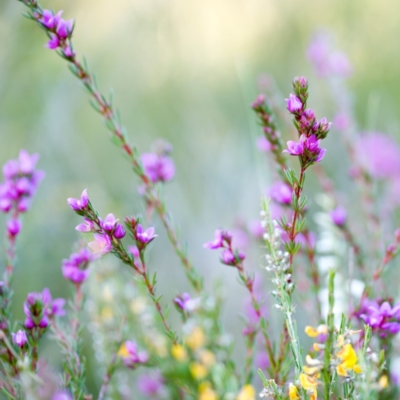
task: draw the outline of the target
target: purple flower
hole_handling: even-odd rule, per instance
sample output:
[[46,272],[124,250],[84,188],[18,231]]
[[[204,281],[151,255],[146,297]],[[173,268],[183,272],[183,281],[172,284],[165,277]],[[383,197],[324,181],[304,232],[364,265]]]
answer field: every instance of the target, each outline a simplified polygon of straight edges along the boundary
[[245,259],[245,257],[244,253],[240,252],[239,251],[236,255],[229,249],[224,249],[221,254],[221,263],[226,264],[224,265],[234,266],[237,264],[241,261]]
[[400,304],[398,304],[391,306],[389,302],[385,301],[380,304],[376,301],[365,299],[363,303],[360,311],[357,315],[376,332],[382,337],[385,337],[389,334],[397,334],[400,330]]
[[356,150],[356,156],[358,161],[365,170],[374,178],[382,179],[383,178],[395,178],[399,176],[400,172],[400,149],[397,143],[394,139],[387,135],[377,132],[370,133],[366,132],[360,137],[355,146]]
[[90,232],[94,230],[94,224],[91,220],[84,218],[84,223],[78,225],[75,229],[80,232]]
[[7,231],[10,236],[14,237],[18,235],[21,229],[22,225],[21,221],[17,219],[13,218],[7,222]]
[[133,341],[127,341],[123,343],[118,352],[118,354],[122,359],[124,364],[129,368],[133,368],[137,365],[146,363],[148,359],[147,353],[143,351],[138,351],[136,343]]
[[20,330],[16,333],[12,333],[12,339],[13,343],[14,343],[21,348],[26,344],[28,340],[25,331],[21,330]]
[[63,48],[63,52],[66,57],[69,58],[74,57],[76,53],[75,52],[71,46],[67,46]]
[[87,278],[89,274],[89,269],[88,269],[90,262],[94,261],[95,257],[87,248],[83,248],[77,253],[72,253],[69,259],[63,260],[62,271],[64,278],[78,284],[84,282]]
[[215,231],[215,237],[214,241],[208,242],[203,245],[204,248],[213,249],[215,249],[223,247],[223,231],[220,229],[219,229]]
[[82,193],[80,199],[80,200],[73,198],[68,198],[67,201],[71,208],[75,211],[82,211],[88,206],[89,202],[87,191],[87,189],[85,189]]
[[54,393],[51,399],[52,400],[73,400],[73,399],[69,392],[62,390],[58,390],[58,391]]
[[171,158],[165,155],[160,155],[153,153],[145,153],[141,155],[141,159],[145,173],[148,175],[152,182],[166,182],[170,180],[174,177],[175,171],[174,164]]
[[271,149],[271,145],[267,138],[263,136],[261,136],[257,138],[256,143],[257,148],[262,152],[269,152]]
[[259,220],[253,220],[248,223],[248,230],[250,234],[251,235],[256,238],[258,239],[262,238],[264,233],[265,233],[265,230]]
[[68,20],[66,21],[62,19],[60,19],[59,23],[58,21],[56,32],[59,38],[65,39],[68,37],[69,37],[72,32],[73,28],[73,20]]
[[153,375],[148,375],[147,373],[138,377],[137,380],[137,388],[142,394],[148,398],[156,396],[158,397],[162,394],[163,390],[163,385],[164,383],[163,378],[157,370]]
[[186,292],[178,296],[173,300],[176,305],[183,311],[191,312],[198,308],[198,307],[200,303],[200,298],[194,299],[191,298],[190,294]]
[[112,231],[114,228],[118,220],[115,218],[113,214],[109,214],[105,217],[104,221],[101,221],[100,226],[106,231]]
[[345,224],[347,216],[346,214],[346,210],[343,207],[339,206],[330,212],[331,220],[332,218],[333,223],[339,226],[341,226]]
[[151,242],[154,238],[158,236],[154,234],[154,228],[150,227],[143,231],[143,227],[139,223],[136,228],[135,236],[138,241],[143,244],[147,244]]
[[338,51],[336,51],[329,56],[329,66],[332,73],[338,75],[338,76],[347,77],[351,75],[352,73],[352,66],[350,63],[346,54],[342,52]]
[[42,15],[42,16],[39,20],[45,27],[51,30],[55,29],[57,26],[61,18],[63,11],[58,12],[55,16],[52,11],[45,9],[44,8]]
[[116,239],[122,239],[125,235],[126,233],[124,228],[121,224],[117,224],[114,230],[113,235]]
[[49,41],[47,43],[47,47],[52,50],[53,50],[57,49],[60,45],[60,41],[58,36],[56,34],[52,33],[51,32]]
[[264,105],[265,103],[265,96],[264,94],[260,94],[252,104],[252,108],[255,109],[256,109]]
[[301,101],[296,95],[292,94],[290,94],[288,99],[286,99],[287,107],[290,113],[295,114],[299,113],[302,109],[303,105]]
[[288,149],[283,150],[283,153],[288,153],[291,155],[296,156],[301,155],[304,151],[304,147],[302,143],[300,142],[298,143],[294,141],[288,141],[287,144]]
[[98,254],[100,255],[108,253],[112,250],[112,242],[110,238],[107,234],[94,234],[94,238],[95,240],[89,243],[88,244],[94,254]]
[[277,182],[272,185],[272,186],[269,191],[269,195],[272,199],[278,203],[283,204],[290,204],[292,200],[292,188],[288,185],[285,183],[281,182]]

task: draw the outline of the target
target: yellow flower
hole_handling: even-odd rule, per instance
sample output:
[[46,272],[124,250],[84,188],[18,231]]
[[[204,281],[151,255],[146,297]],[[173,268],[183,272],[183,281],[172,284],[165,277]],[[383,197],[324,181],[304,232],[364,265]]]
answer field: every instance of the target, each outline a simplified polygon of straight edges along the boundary
[[320,370],[320,367],[318,366],[311,367],[303,366],[303,370],[306,374],[311,375],[317,374]]
[[128,349],[127,349],[125,341],[120,347],[117,353],[117,355],[123,358],[127,358],[129,355]]
[[346,344],[338,351],[337,356],[342,362],[336,367],[338,375],[343,376],[347,376],[347,371],[353,370],[357,373],[361,373],[361,367],[357,363],[358,359],[355,351],[351,344]]
[[215,364],[216,360],[215,355],[209,350],[204,350],[200,353],[199,357],[202,364],[209,368],[211,367]]
[[291,383],[290,382],[289,389],[289,399],[292,400],[296,400],[300,399],[298,392],[297,387]]
[[321,334],[328,334],[329,330],[328,326],[321,324],[323,325],[319,325],[316,329],[310,326],[306,326],[305,331],[306,334],[310,337],[316,337]]
[[255,400],[255,391],[254,387],[250,384],[246,384],[241,390],[236,398],[236,400]]
[[203,346],[205,342],[205,336],[204,332],[200,327],[196,326],[191,332],[189,336],[186,338],[185,342],[190,349],[195,350]]
[[202,365],[203,364],[197,363],[191,363],[189,367],[189,369],[192,375],[195,379],[200,380],[207,376],[208,372],[207,368]]
[[318,381],[314,378],[305,374],[306,373],[301,373],[299,379],[300,377],[300,382],[302,387],[306,390],[315,390],[318,385]]
[[379,380],[378,383],[378,384],[381,389],[386,389],[384,388],[388,387],[389,381],[387,375],[382,375]]
[[184,361],[187,359],[187,355],[186,351],[182,345],[178,344],[174,344],[172,347],[171,352],[172,356],[177,360],[180,361]]
[[208,382],[204,382],[199,385],[199,387],[198,391],[199,395],[198,400],[218,400],[218,396],[216,392],[211,388],[209,383]]
[[306,326],[305,331],[306,334],[310,337],[317,337],[318,335],[318,331],[314,328],[310,326]]

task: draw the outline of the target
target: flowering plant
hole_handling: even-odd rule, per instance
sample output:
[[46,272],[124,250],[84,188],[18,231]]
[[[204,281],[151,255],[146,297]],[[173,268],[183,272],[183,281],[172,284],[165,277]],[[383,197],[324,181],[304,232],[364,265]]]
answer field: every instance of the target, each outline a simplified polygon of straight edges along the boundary
[[[114,142],[127,158],[140,182],[138,189],[143,198],[148,216],[158,214],[191,288],[164,302],[157,290],[157,274],[150,271],[148,259],[149,249],[157,247],[157,232],[143,216],[127,216],[119,220],[113,213],[101,216],[85,188],[79,198],[68,198],[67,203],[80,220],[75,229],[90,240],[81,242],[70,256],[62,261],[62,274],[71,287],[74,297],[67,306],[63,298],[53,298],[48,289],[28,294],[23,305],[25,321],[15,321],[11,314],[13,275],[16,264],[16,244],[22,228],[22,215],[27,212],[44,173],[36,168],[39,157],[22,149],[17,159],[8,161],[3,168],[4,181],[0,187],[0,210],[7,215],[5,271],[0,286],[0,388],[8,399],[78,400],[143,397],[159,399],[252,400],[256,397],[278,399],[397,399],[398,393],[396,334],[400,331],[400,308],[386,284],[390,278],[388,265],[397,255],[400,242],[400,232],[396,230],[391,244],[381,249],[393,227],[382,223],[371,188],[374,180],[387,181],[395,187],[400,151],[383,133],[359,134],[352,124],[351,107],[339,109],[335,119],[352,163],[351,175],[359,188],[366,239],[359,244],[355,221],[350,219],[334,184],[324,169],[326,147],[321,147],[332,126],[326,118],[317,119],[314,109],[308,108],[309,84],[305,77],[296,77],[286,103],[287,110],[292,117],[294,137],[284,146],[275,116],[275,108],[263,93],[251,104],[264,135],[257,142],[276,168],[275,180],[261,204],[260,219],[249,229],[262,248],[264,273],[269,279],[264,286],[248,264],[246,253],[237,242],[237,235],[225,229],[216,229],[213,240],[204,243],[204,248],[220,252],[220,262],[234,270],[247,295],[242,337],[247,351],[238,360],[234,353],[234,344],[222,324],[221,307],[224,299],[219,286],[210,293],[200,271],[193,265],[173,225],[161,196],[160,187],[175,177],[170,144],[158,142],[153,152],[140,154],[130,142],[111,99],[101,93],[86,63],[80,62],[73,44],[74,20],[64,20],[61,12],[43,9],[36,0],[19,0],[28,10],[27,16],[45,31],[48,37],[47,46],[67,62],[72,72],[88,91],[94,109],[102,116]],[[343,54],[330,56],[318,37],[309,50],[309,57],[319,74],[325,77],[337,75],[343,80],[349,73],[349,65]],[[84,355],[84,337],[88,332],[94,344],[102,377],[97,393],[89,392],[86,380],[88,365]],[[53,373],[42,356],[40,345],[45,336],[59,346],[62,363],[58,376]],[[306,196],[306,178],[310,173],[315,175],[324,193],[317,199],[322,211],[314,213],[318,228],[312,225],[310,215],[313,210]],[[178,323],[172,321],[167,303],[174,306],[180,319]],[[125,268],[101,261],[112,254]],[[279,335],[271,322],[270,315],[278,316]],[[311,303],[304,302],[304,292],[310,292]],[[343,244],[347,252],[338,252]]]

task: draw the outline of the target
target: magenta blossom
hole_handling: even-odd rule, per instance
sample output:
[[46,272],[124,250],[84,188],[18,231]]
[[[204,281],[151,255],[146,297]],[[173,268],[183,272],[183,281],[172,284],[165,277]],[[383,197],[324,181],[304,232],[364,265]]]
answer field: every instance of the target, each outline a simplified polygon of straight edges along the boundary
[[63,260],[62,271],[64,278],[78,284],[84,282],[87,278],[89,274],[89,269],[88,269],[90,262],[94,261],[95,259],[94,255],[86,248],[76,253],[71,254],[70,258]]
[[12,339],[13,343],[14,343],[21,348],[24,347],[24,346],[28,341],[25,331],[21,330],[20,330],[16,333],[12,333]]
[[283,204],[290,204],[292,200],[292,188],[288,185],[286,183],[282,182],[278,181],[280,182],[275,182],[269,190],[269,195],[272,199],[278,203]]
[[143,244],[147,244],[151,242],[154,238],[158,236],[154,234],[154,230],[155,231],[153,227],[150,227],[145,230],[143,230],[143,228],[140,223],[139,225],[138,223],[135,234],[136,238],[139,242]]
[[91,248],[93,253],[101,255],[109,253],[112,249],[112,242],[110,238],[107,234],[103,233],[105,234],[94,234],[94,241],[88,243],[88,246]]
[[14,237],[18,235],[21,229],[22,225],[21,221],[18,219],[12,219],[7,222],[7,231],[10,236]]
[[232,250],[228,249],[224,249],[221,254],[221,263],[222,263],[229,266],[235,266],[245,259],[245,254],[241,252],[237,252],[236,255]]
[[75,211],[83,211],[88,206],[89,202],[88,194],[87,193],[87,189],[85,189],[82,193],[80,199],[70,198],[67,199],[67,201],[71,208]]
[[396,304],[392,306],[386,301],[381,303],[381,304],[374,300],[364,299],[362,305],[361,309],[357,315],[367,324],[371,327],[373,331],[378,333],[380,337],[385,337],[390,334],[397,334],[400,330],[400,304]]
[[51,30],[54,30],[57,26],[61,18],[63,11],[59,11],[58,13],[54,15],[52,11],[45,9],[44,9],[42,13],[42,17],[39,20],[45,27]]
[[78,225],[75,229],[80,232],[90,232],[94,230],[94,223],[90,220],[86,218],[84,218],[84,223]]
[[117,223],[118,220],[115,218],[113,214],[108,214],[103,221],[100,222],[101,227],[106,231],[112,231]]
[[271,149],[271,145],[267,138],[263,136],[261,136],[257,138],[256,143],[257,148],[262,152],[269,152]]
[[302,154],[304,151],[304,147],[302,143],[300,142],[298,143],[294,141],[288,141],[287,144],[287,149],[283,150],[283,153],[287,153],[293,156],[297,156]]
[[289,111],[289,112],[293,114],[297,114],[302,110],[303,106],[303,105],[301,101],[296,95],[292,94],[290,94],[288,99],[285,100],[287,104],[287,108]]
[[163,388],[164,381],[162,375],[157,371],[151,375],[147,374],[147,373],[138,377],[137,382],[137,387],[140,392],[147,398],[154,397],[158,397],[162,395],[164,386]]
[[216,249],[224,247],[224,243],[225,241],[228,245],[231,243],[232,239],[232,234],[228,231],[226,231],[219,229],[217,230],[216,230],[214,235],[215,239],[213,241],[205,243],[203,246],[205,248],[212,249]]
[[346,210],[343,207],[339,206],[330,212],[330,215],[333,223],[338,226],[341,226],[345,224],[347,216],[346,214]]
[[171,158],[163,154],[161,155],[153,153],[145,153],[141,155],[141,159],[145,173],[148,175],[152,182],[165,182],[169,181],[174,177],[175,173],[175,169],[174,164]]

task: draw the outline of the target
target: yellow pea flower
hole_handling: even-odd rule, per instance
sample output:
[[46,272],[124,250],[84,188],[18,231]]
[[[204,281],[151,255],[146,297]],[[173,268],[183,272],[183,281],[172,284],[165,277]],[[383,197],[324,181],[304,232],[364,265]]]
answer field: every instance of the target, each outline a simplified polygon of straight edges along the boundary
[[207,376],[208,372],[207,368],[201,364],[199,363],[191,363],[189,367],[190,372],[195,379],[200,380]]
[[172,356],[177,360],[180,361],[184,361],[187,359],[187,355],[186,351],[182,345],[178,344],[174,344],[172,347],[171,352]]
[[290,382],[289,389],[289,399],[292,400],[299,400],[300,398],[298,392],[297,387],[291,383]]
[[186,338],[185,342],[187,346],[193,350],[195,350],[201,347],[205,344],[205,336],[204,332],[200,327],[197,326],[191,331],[190,335]]
[[250,384],[246,384],[241,390],[236,398],[236,400],[255,400],[255,391],[254,387]]

